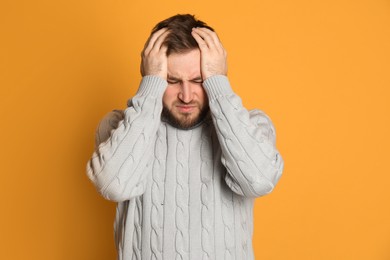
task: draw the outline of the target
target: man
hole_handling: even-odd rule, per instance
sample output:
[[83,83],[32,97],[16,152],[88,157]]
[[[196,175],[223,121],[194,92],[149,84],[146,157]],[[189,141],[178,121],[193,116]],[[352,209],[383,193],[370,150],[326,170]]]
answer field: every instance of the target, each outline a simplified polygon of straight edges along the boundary
[[128,108],[123,111],[113,111],[104,118],[97,129],[96,150],[88,165],[88,175],[104,198],[118,202],[115,224],[115,237],[119,260],[140,259],[197,259],[235,259],[239,260],[254,259],[252,247],[253,212],[253,199],[271,192],[281,175],[283,167],[283,161],[275,147],[275,131],[270,119],[260,110],[247,111],[242,105],[240,99],[233,91],[226,76],[227,71],[226,52],[213,29],[190,15],[176,15],[156,25],[142,52],[141,73],[143,77],[136,95],[128,103]]

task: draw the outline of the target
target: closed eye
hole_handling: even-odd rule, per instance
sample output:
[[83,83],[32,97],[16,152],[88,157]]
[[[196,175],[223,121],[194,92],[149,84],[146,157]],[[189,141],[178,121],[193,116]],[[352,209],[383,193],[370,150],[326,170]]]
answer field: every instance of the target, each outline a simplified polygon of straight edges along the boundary
[[196,77],[198,78],[195,78],[191,80],[193,83],[202,84],[203,82],[202,78],[200,77]]
[[176,81],[168,80],[167,82],[170,84],[178,84],[179,82],[180,81]]

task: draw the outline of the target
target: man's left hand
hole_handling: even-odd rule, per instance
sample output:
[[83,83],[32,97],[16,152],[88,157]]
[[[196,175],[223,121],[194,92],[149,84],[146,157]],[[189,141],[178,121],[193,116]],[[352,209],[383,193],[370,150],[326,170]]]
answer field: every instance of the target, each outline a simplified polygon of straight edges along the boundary
[[227,75],[227,54],[218,37],[216,33],[206,28],[193,28],[192,35],[197,42],[201,53],[201,71],[203,80],[205,80],[211,76],[218,75]]

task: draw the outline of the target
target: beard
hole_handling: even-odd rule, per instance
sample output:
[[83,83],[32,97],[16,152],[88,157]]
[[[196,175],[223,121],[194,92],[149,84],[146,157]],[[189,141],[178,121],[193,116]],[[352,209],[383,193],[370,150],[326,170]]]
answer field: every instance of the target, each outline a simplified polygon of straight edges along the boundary
[[[162,117],[171,125],[176,128],[182,129],[184,130],[188,130],[196,126],[204,120],[204,119],[207,115],[209,111],[209,107],[207,106],[200,106],[198,103],[197,106],[199,109],[199,111],[196,115],[194,112],[190,113],[181,113],[174,111],[169,110],[164,104],[164,106],[162,112]],[[191,104],[186,104],[189,105],[193,105]]]

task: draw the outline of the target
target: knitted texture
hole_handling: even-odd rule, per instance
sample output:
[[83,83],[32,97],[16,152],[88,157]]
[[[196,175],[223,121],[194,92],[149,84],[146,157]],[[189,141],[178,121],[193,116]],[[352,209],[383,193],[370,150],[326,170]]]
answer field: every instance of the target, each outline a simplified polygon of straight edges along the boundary
[[178,131],[176,136],[177,140],[176,151],[176,156],[177,160],[176,165],[176,191],[175,196],[176,207],[175,211],[176,227],[175,239],[176,259],[181,260],[185,260],[189,259],[189,235],[188,231],[189,227],[189,190],[188,186],[189,172],[188,165],[189,155],[189,149],[188,145],[191,140],[191,131]]
[[203,85],[209,98],[210,114],[201,124],[189,130],[178,129],[161,120],[162,99],[167,83],[163,79],[153,76],[145,76],[142,81],[138,92],[128,103],[129,107],[123,111],[114,111],[108,114],[99,125],[96,136],[96,149],[87,166],[88,176],[105,198],[118,202],[115,223],[115,239],[119,260],[148,259],[169,259],[192,260],[231,259],[242,260],[253,259],[252,239],[253,221],[253,199],[271,192],[282,174],[283,161],[275,146],[275,130],[269,118],[259,110],[248,111],[242,106],[240,98],[231,89],[228,79],[224,76],[214,76],[204,81]]
[[213,228],[214,220],[211,216],[213,216],[213,207],[214,203],[213,184],[214,173],[213,168],[213,156],[212,152],[213,150],[211,140],[212,142],[212,128],[205,126],[202,130],[202,137],[200,147],[200,157],[201,165],[200,169],[201,185],[201,223],[202,229],[201,233],[202,243],[202,260],[208,260],[213,258],[214,236]]
[[165,166],[166,161],[164,156],[163,156],[165,148],[164,138],[166,129],[162,126],[157,133],[157,139],[155,145],[155,150],[154,152],[155,158],[153,162],[153,167],[152,176],[153,182],[151,190],[152,203],[151,218],[151,243],[150,241],[153,259],[162,259],[162,254],[163,246],[162,242],[163,230],[163,214],[164,192],[164,176],[162,173],[164,172]]

